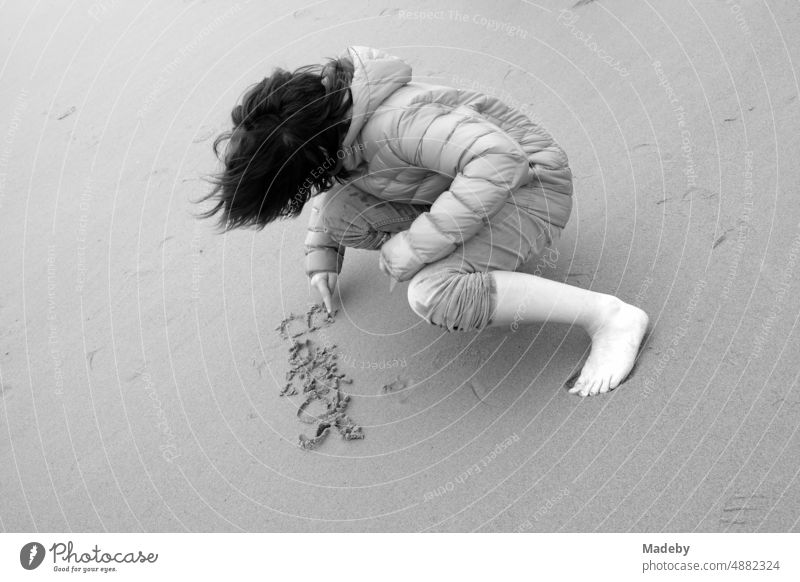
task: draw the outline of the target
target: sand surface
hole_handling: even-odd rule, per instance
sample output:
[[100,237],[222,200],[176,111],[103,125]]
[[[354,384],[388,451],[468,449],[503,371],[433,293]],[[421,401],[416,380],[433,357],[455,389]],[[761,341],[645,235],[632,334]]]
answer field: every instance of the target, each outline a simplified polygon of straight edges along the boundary
[[[800,8],[795,1],[589,2],[452,3],[435,8],[423,2],[192,2],[128,3],[109,0],[35,3],[18,0],[4,3],[0,40],[0,242],[3,252],[0,282],[0,529],[10,531],[783,531],[800,529],[800,390],[798,383],[800,283],[800,103],[798,99]],[[298,398],[282,396],[290,345],[274,330],[283,318],[313,304],[302,268],[305,219],[222,236],[194,217],[191,201],[208,191],[201,177],[217,167],[210,147],[241,91],[277,66],[294,67],[335,55],[350,43],[380,47],[409,60],[419,81],[470,87],[498,96],[544,123],[569,153],[576,186],[574,214],[557,247],[528,271],[622,297],[648,310],[654,326],[632,380],[609,396],[581,400],[562,389],[589,346],[581,330],[551,325],[450,335],[419,320],[407,306],[404,283],[390,293],[373,253],[348,251],[336,301],[340,312],[321,340],[337,346],[340,370],[353,380],[348,415],[363,428],[365,439],[346,441],[333,433],[313,452],[299,449]]]

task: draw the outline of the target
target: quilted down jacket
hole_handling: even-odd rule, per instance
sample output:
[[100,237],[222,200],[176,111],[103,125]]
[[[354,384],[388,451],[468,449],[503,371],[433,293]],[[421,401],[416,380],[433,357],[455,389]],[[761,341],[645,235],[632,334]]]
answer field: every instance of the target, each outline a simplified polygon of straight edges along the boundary
[[[409,279],[424,266],[447,256],[482,228],[522,186],[536,189],[549,222],[563,228],[571,212],[572,178],[566,155],[544,128],[496,98],[465,89],[411,82],[411,67],[401,59],[368,47],[349,47],[346,54],[353,62],[351,123],[339,155],[352,175],[345,185],[333,188],[356,188],[382,199],[429,206],[407,230],[396,234],[381,247],[382,260],[393,278],[401,282]],[[324,231],[325,192],[313,197],[306,247],[306,271],[309,275],[321,271],[341,271],[344,249]]]

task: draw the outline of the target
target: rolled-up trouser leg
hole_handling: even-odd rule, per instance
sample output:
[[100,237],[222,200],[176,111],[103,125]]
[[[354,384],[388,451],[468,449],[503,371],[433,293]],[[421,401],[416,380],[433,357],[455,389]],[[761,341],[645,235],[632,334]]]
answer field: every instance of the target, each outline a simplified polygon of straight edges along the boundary
[[460,330],[481,330],[490,323],[496,307],[497,295],[491,270],[516,271],[536,255],[540,255],[546,247],[551,246],[562,229],[551,224],[525,206],[523,198],[508,202],[500,212],[496,214],[484,228],[449,256],[426,266],[411,279],[408,289],[408,301],[412,310],[429,323],[445,328],[449,331]]
[[433,264],[424,268],[411,280],[408,290],[408,300],[412,310],[428,322],[451,331],[460,330],[482,330],[489,322],[494,309],[494,300],[496,293],[493,287],[493,279],[488,272],[478,272],[466,273],[451,269],[442,269]]

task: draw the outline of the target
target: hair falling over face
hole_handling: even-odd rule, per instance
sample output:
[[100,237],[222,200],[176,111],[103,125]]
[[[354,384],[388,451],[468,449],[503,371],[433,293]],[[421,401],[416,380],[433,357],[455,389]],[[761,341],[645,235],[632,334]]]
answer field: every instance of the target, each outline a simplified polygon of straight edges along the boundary
[[199,217],[209,218],[219,214],[219,226],[225,231],[240,227],[262,228],[276,219],[297,216],[312,193],[329,190],[335,180],[342,181],[349,177],[341,164],[331,163],[340,147],[349,126],[346,116],[352,104],[350,88],[354,65],[346,58],[329,60],[327,64],[301,67],[292,72],[280,69],[248,89],[231,113],[232,129],[219,135],[214,142],[214,151],[223,164],[222,170],[210,179],[214,189],[199,201],[213,200],[214,206]]

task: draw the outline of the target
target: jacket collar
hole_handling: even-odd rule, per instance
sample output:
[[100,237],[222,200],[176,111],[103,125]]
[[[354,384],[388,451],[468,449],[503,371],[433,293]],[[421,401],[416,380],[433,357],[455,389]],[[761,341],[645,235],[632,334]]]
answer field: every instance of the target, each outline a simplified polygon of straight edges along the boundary
[[353,79],[351,83],[352,105],[349,114],[351,119],[348,131],[343,141],[342,147],[345,152],[344,165],[348,170],[354,170],[362,163],[363,157],[361,148],[353,147],[361,130],[374,112],[382,102],[398,89],[411,81],[412,67],[402,60],[377,49],[361,46],[352,46],[347,48],[347,56],[352,60],[354,67]]

